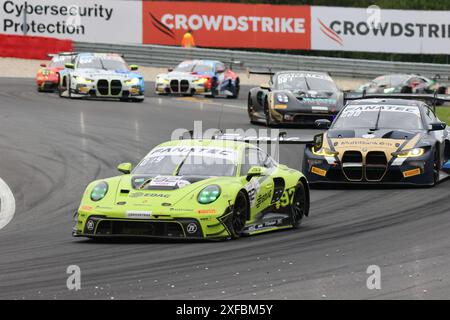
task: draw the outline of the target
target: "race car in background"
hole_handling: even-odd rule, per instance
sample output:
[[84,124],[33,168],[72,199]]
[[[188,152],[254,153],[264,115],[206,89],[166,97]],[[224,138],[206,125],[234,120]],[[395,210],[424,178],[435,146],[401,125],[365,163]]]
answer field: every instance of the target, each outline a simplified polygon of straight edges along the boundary
[[186,139],[167,142],[156,147],[133,169],[130,163],[120,164],[117,169],[125,175],[94,181],[87,186],[76,215],[76,223],[72,235],[92,238],[107,237],[145,237],[191,239],[234,239],[242,236],[289,228],[298,228],[303,218],[309,214],[309,189],[307,181],[301,172],[280,164],[255,145],[242,141],[226,141],[219,139],[197,140]]
[[447,86],[436,81],[441,77],[436,75],[435,79],[430,79],[419,75],[409,74],[393,74],[391,75],[384,75],[360,86],[356,91],[360,93],[364,92],[369,93],[379,93],[383,94],[400,93],[412,93],[425,94],[430,93],[447,94]]
[[108,98],[119,99],[123,101],[143,102],[144,98],[144,77],[140,74],[135,72],[139,68],[135,65],[128,66],[121,56],[117,54],[105,53],[79,53],[74,62],[65,64],[65,69],[60,72],[60,78],[59,93],[61,97],[76,98]]
[[[311,184],[401,184],[423,186],[432,186],[442,179],[448,177],[449,169],[443,165],[450,159],[450,132],[445,123],[439,120],[435,114],[432,107],[426,103],[415,99],[435,99],[434,95],[378,95],[374,94],[348,103],[332,124],[327,120],[317,120],[317,126],[324,128],[331,127],[326,133],[316,136],[314,144],[305,148],[303,171]],[[439,100],[443,103],[450,100],[450,96],[441,96]]]
[[225,64],[219,61],[205,60],[188,60],[181,63],[174,69],[169,69],[168,73],[157,75],[155,82],[155,92],[160,95],[175,94],[180,94],[190,96],[196,94],[212,97],[223,96],[235,99],[239,96],[240,88],[240,80],[236,73],[232,71],[231,67],[227,68]]
[[64,53],[52,54],[48,55],[52,58],[48,65],[44,63],[41,64],[36,76],[36,80],[37,90],[40,92],[52,92],[57,90],[59,85],[60,77],[60,71],[64,69],[66,63],[73,63],[76,57],[77,53],[71,52],[62,52]]
[[275,73],[249,71],[250,74],[263,74],[272,76],[269,84],[265,84],[250,90],[248,97],[248,113],[251,123],[263,122],[268,126],[280,124],[314,125],[315,120],[326,118],[332,121],[344,105],[344,94],[339,90],[331,77],[325,73],[305,71],[283,71]]

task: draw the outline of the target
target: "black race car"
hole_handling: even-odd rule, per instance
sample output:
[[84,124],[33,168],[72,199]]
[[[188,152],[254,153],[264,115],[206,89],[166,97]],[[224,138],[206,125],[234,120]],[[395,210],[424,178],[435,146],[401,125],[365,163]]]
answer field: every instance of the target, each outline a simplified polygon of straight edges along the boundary
[[447,86],[438,82],[442,78],[438,75],[431,79],[418,75],[412,74],[392,74],[390,75],[385,75],[378,77],[371,81],[360,86],[355,92],[359,92],[388,94],[397,93],[403,93],[407,94],[410,93],[425,94],[430,93],[447,94]]
[[251,74],[266,74],[272,76],[269,84],[254,88],[250,90],[248,98],[248,113],[251,123],[262,122],[269,126],[285,123],[290,124],[313,125],[315,120],[325,118],[332,121],[344,104],[344,94],[337,87],[334,81],[328,74],[324,73],[305,71],[286,71],[278,72],[274,74],[269,72],[254,72],[250,71]]
[[[392,184],[403,184],[429,186],[433,186],[440,180],[448,176],[449,169],[444,166],[450,158],[450,132],[446,124],[439,120],[430,105],[424,102],[416,100],[417,96],[397,94],[399,95],[374,95],[350,102],[344,107],[332,124],[327,120],[320,120],[316,122],[317,126],[330,129],[325,133],[315,137],[315,143],[306,147],[303,162],[303,171],[311,184],[339,183]],[[441,96],[440,102],[450,101],[450,96]],[[431,99],[438,96],[422,95],[423,99]]]

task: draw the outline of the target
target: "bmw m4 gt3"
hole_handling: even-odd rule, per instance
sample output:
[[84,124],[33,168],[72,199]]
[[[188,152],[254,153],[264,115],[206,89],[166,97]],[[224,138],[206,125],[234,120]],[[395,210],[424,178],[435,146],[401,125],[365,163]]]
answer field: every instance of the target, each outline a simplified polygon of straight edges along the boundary
[[279,164],[259,148],[251,144],[240,141],[200,140],[179,140],[161,144],[155,148],[133,169],[130,163],[122,164],[117,168],[125,175],[94,181],[87,186],[77,213],[76,224],[73,232],[74,236],[94,237],[130,237],[137,236],[146,237],[190,239],[233,239],[242,236],[282,229],[299,227],[303,217],[309,214],[309,192],[308,183],[302,173]]
[[143,102],[144,98],[144,81],[143,76],[135,72],[139,68],[135,65],[128,66],[121,56],[117,54],[95,53],[79,53],[74,63],[67,63],[64,70],[61,71],[59,91],[60,96],[71,98],[108,98],[119,99],[123,101]]
[[169,69],[169,72],[165,74],[160,74],[156,77],[155,86],[155,93],[161,95],[172,94],[191,95],[198,94],[211,97],[222,96],[230,98],[237,98],[240,90],[240,81],[236,73],[235,73],[223,63],[219,61],[203,60],[188,60],[181,63],[174,69]]
[[[344,104],[344,95],[337,87],[334,81],[328,74],[315,72],[301,71],[283,71],[274,74],[269,84],[251,89],[248,98],[248,113],[251,123],[261,122],[269,126],[280,124],[288,124],[313,125],[316,120],[324,118],[333,120]],[[272,74],[263,72],[251,72],[249,73],[258,74]]]
[[[316,137],[316,143],[306,148],[304,157],[303,170],[311,183],[315,183],[394,184],[402,184],[426,186],[433,186],[441,179],[448,176],[443,170],[447,170],[444,165],[450,158],[450,133],[445,123],[439,120],[430,106],[423,102],[415,100],[406,100],[395,98],[385,99],[367,99],[353,101],[344,107],[327,132]],[[329,127],[329,120],[317,120],[318,126]]]

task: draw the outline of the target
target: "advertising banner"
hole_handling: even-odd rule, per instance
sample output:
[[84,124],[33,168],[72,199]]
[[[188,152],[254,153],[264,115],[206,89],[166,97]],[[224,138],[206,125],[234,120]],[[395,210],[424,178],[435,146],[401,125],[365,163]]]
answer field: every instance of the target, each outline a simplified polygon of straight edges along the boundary
[[442,11],[381,10],[374,6],[366,8],[322,7],[315,6],[311,8],[311,24],[312,50],[355,51],[397,53],[430,54],[450,54],[450,11]]
[[184,34],[189,30],[192,30],[196,46],[207,47],[242,48],[302,49],[310,49],[310,6],[296,6],[247,4],[213,3],[204,2],[144,1],[142,17],[143,21],[143,40],[144,44],[180,45]]
[[90,42],[132,44],[142,44],[142,1],[98,0],[94,1],[88,0],[2,0],[0,8],[0,33],[7,34],[37,36],[43,36],[77,41]]

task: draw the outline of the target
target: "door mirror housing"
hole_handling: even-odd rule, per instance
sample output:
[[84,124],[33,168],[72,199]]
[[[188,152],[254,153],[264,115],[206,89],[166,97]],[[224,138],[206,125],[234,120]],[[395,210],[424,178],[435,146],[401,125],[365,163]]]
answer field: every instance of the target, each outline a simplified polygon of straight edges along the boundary
[[65,66],[65,68],[70,69],[74,69],[75,67],[73,63],[66,63]]
[[267,170],[266,168],[258,166],[254,166],[250,168],[247,174],[246,179],[248,181],[250,181],[253,177],[257,177],[265,175]]
[[123,173],[126,174],[130,174],[132,170],[132,166],[133,167],[131,163],[122,163],[118,165],[117,168],[118,171]]
[[41,62],[40,67],[46,68],[48,66],[44,63],[42,63]]
[[431,122],[429,131],[441,131],[446,129],[447,125],[446,123],[442,122],[435,122],[437,123],[432,123]]
[[132,71],[136,71],[140,68],[136,65],[130,65],[130,70]]
[[167,72],[171,72],[175,69],[171,68],[166,69],[169,71]]
[[324,129],[329,129],[331,126],[331,121],[327,119],[320,119],[315,121],[315,125],[317,128]]

